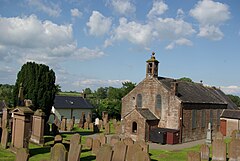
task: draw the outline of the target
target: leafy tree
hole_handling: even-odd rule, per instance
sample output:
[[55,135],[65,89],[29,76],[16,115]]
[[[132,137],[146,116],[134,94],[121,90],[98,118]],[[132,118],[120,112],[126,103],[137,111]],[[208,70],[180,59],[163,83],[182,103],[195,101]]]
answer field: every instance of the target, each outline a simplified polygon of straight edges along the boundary
[[240,97],[234,95],[228,94],[230,95],[226,95],[239,107],[240,107]]
[[62,92],[61,87],[59,84],[56,84],[56,92],[57,94],[61,92]]
[[182,81],[194,83],[191,78],[183,77],[177,80]]
[[22,83],[23,89],[23,94],[25,99],[29,99],[32,100],[33,104],[32,110],[41,109],[45,112],[47,121],[50,114],[52,106],[54,103],[55,93],[56,95],[57,89],[55,83],[55,75],[54,71],[47,66],[43,64],[37,64],[34,62],[27,62],[27,63],[23,65],[21,69],[18,73],[16,82],[14,87],[13,94],[13,101],[15,106],[18,105],[18,94],[20,86],[21,82]]
[[101,87],[100,88],[99,87],[95,93],[95,95],[97,99],[103,99],[107,98],[107,93],[108,89],[106,86],[105,88]]
[[13,90],[14,86],[12,85],[4,84],[0,84],[0,100],[4,100],[8,107],[12,107],[13,106],[12,97]]
[[93,91],[89,88],[85,88],[83,91],[84,94],[91,94],[92,92]]
[[130,92],[131,90],[135,88],[136,84],[137,83],[130,82],[126,81],[128,82],[123,82],[122,84],[123,96],[124,96]]

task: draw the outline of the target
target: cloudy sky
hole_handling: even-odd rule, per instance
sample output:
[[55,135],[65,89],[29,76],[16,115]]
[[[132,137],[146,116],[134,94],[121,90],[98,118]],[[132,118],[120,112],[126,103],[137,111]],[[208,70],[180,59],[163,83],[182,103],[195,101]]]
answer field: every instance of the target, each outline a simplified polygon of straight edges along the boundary
[[120,87],[122,82],[127,81],[138,83],[145,78],[146,60],[150,58],[152,52],[154,51],[160,63],[159,75],[174,78],[188,77],[197,82],[201,80],[207,85],[219,87],[227,93],[240,95],[240,76],[239,72],[240,66],[240,1],[236,0],[151,0],[64,0],[24,0],[20,1],[14,0],[0,0],[0,84],[15,84],[16,76],[22,65],[28,61],[46,64],[55,71],[57,82],[61,86],[63,91],[73,90],[78,91],[88,87],[94,89],[107,86]]

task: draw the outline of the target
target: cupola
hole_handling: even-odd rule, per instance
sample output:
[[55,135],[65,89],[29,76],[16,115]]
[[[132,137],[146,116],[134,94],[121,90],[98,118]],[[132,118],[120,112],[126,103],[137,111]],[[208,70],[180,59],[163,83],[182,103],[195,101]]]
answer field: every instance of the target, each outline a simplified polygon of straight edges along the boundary
[[157,79],[158,75],[158,66],[159,62],[157,59],[156,61],[155,54],[153,51],[150,59],[145,62],[147,63],[146,70],[146,77],[156,77]]

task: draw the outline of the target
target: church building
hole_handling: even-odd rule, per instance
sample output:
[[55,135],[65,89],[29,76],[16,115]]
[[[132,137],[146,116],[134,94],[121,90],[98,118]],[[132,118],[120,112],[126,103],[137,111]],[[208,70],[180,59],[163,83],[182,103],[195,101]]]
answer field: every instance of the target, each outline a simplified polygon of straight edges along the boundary
[[123,134],[127,137],[130,137],[134,140],[140,140],[149,141],[151,130],[158,128],[166,129],[170,131],[176,131],[177,144],[206,138],[206,135],[209,122],[211,124],[213,135],[219,130],[220,124],[220,115],[223,109],[237,109],[237,107],[219,88],[205,86],[201,83],[196,83],[177,80],[177,79],[162,77],[158,75],[159,62],[155,57],[155,53],[153,53],[150,59],[146,61],[146,77],[131,91],[124,97],[122,99],[122,109],[121,113]]

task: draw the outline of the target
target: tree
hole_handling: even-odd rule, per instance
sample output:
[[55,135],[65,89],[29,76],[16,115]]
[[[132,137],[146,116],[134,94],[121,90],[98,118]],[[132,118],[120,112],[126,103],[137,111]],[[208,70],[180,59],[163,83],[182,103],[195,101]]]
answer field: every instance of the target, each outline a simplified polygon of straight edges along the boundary
[[27,62],[27,63],[23,65],[21,69],[18,73],[16,82],[14,87],[13,94],[13,98],[14,106],[18,106],[18,94],[20,86],[21,83],[23,87],[23,94],[25,99],[29,99],[33,101],[33,106],[29,108],[33,109],[31,110],[41,109],[45,112],[46,116],[46,121],[47,121],[51,111],[52,105],[54,104],[54,100],[56,92],[57,92],[57,88],[55,84],[55,72],[46,65],[42,64],[37,64],[34,62]]
[[183,77],[177,80],[182,81],[193,83],[192,79],[191,78]]
[[230,95],[226,95],[239,107],[240,107],[240,97],[234,95],[228,94]]
[[4,84],[0,84],[0,100],[4,100],[6,104],[8,107],[12,107],[13,106],[12,97],[13,90],[14,86],[12,85]]
[[136,84],[137,83],[130,82],[126,81],[128,82],[123,82],[122,84],[123,96],[124,96],[130,92],[131,90],[135,88]]
[[89,88],[85,88],[83,91],[84,94],[88,94],[87,95],[92,93],[91,89]]

